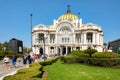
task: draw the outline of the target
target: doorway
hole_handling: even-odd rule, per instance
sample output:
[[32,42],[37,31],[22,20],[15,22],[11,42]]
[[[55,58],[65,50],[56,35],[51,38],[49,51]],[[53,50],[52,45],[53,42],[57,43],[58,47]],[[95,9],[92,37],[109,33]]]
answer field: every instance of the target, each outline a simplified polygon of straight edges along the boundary
[[71,51],[71,47],[69,45],[68,50],[68,55]]
[[39,51],[41,56],[42,54],[43,56],[43,48],[41,47]]

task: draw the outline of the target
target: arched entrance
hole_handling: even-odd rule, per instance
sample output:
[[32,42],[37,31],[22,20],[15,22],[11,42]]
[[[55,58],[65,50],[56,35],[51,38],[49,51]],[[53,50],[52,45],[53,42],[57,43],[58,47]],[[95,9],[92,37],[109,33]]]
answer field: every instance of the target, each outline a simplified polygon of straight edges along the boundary
[[68,50],[68,55],[71,51],[71,47],[69,45]]
[[76,47],[76,50],[80,50],[80,47]]
[[54,54],[54,47],[51,47],[50,53],[53,54]]
[[64,45],[62,48],[62,54],[65,55],[66,53],[66,47]]
[[42,46],[39,50],[41,56],[42,54],[43,56],[43,50]]

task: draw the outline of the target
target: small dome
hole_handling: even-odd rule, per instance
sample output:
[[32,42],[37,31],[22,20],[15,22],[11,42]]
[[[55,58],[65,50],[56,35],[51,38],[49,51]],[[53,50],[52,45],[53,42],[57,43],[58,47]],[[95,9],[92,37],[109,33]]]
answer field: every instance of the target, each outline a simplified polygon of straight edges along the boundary
[[59,17],[59,20],[75,20],[79,18],[75,15],[70,13],[69,13],[65,14],[64,14]]

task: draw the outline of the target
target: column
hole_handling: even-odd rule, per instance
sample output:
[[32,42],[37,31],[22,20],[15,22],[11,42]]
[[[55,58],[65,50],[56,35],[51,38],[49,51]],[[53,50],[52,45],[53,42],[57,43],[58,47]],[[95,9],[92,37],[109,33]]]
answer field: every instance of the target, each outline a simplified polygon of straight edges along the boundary
[[68,53],[68,47],[66,45],[66,56]]
[[54,54],[54,46],[52,50],[51,48],[51,53]]
[[101,34],[101,45],[103,45],[103,36]]
[[55,34],[55,43],[57,43],[57,34]]
[[82,33],[81,34],[81,43],[84,43],[84,37]]
[[75,34],[73,34],[72,42],[73,41],[72,43],[74,44],[75,42]]
[[63,55],[62,52],[62,47],[60,47],[60,54]]
[[73,50],[71,45],[71,52]]
[[44,33],[44,39],[45,37],[44,41],[45,39],[45,46],[47,42],[47,41],[46,37],[48,36]]
[[32,48],[33,52],[34,54],[35,52],[35,47]]
[[55,54],[58,54],[58,47],[56,45],[56,47],[55,50],[56,48]]
[[93,33],[93,38],[92,36],[93,42],[94,45],[95,43],[95,33]]
[[47,44],[51,43],[48,41],[50,41],[49,38],[50,40],[49,36],[50,38],[50,34],[47,34],[47,38],[46,36],[47,40],[46,38]]
[[33,34],[32,37],[33,41],[32,39],[32,45],[35,45],[35,34]]
[[97,44],[99,44],[99,32],[98,34],[97,32],[96,37]]
[[95,32],[95,45],[97,42],[97,36]]
[[100,45],[103,45],[103,37],[101,33],[100,36],[99,41]]
[[86,44],[86,33],[84,33],[84,44]]
[[50,51],[50,47],[48,47],[48,54],[50,55],[51,54]]
[[38,45],[39,44],[38,35],[37,33],[35,36],[35,44]]
[[76,46],[74,44],[73,49],[74,50],[76,50]]
[[48,49],[49,51],[49,47],[47,46],[45,46],[45,54],[48,54],[49,56]]

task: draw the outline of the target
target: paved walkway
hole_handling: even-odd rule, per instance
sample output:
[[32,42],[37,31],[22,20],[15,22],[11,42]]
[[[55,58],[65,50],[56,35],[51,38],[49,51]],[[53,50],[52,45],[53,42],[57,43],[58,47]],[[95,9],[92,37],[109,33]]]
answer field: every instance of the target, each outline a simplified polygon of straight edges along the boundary
[[5,72],[5,66],[3,62],[1,60],[0,62],[0,80],[2,80],[5,76],[10,75],[12,75],[16,73],[17,71],[18,70],[22,68],[27,68],[28,66],[28,64],[24,65],[23,66],[22,62],[18,63],[17,61],[16,68],[13,67],[11,63],[10,64],[10,70],[7,72]]

